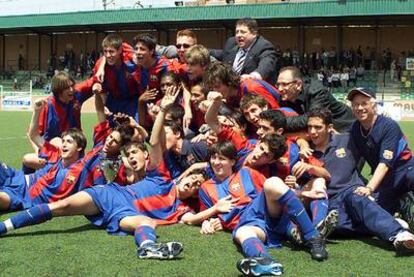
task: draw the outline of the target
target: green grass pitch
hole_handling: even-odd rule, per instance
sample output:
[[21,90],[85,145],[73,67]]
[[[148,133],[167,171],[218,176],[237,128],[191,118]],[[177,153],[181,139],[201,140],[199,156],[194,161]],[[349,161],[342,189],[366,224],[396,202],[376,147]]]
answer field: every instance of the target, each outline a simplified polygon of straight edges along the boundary
[[[199,228],[180,225],[161,227],[157,230],[159,241],[177,240],[184,244],[184,251],[181,259],[170,261],[161,261],[139,260],[136,256],[136,250],[132,236],[122,237],[108,235],[105,230],[94,228],[84,217],[58,218],[47,223],[18,230],[0,238],[0,276],[169,276],[239,276],[235,263],[241,256],[232,242],[230,234],[222,232],[212,236],[200,236]],[[283,264],[285,269],[285,276],[414,276],[414,257],[397,257],[391,245],[373,238],[365,238],[360,240],[348,239],[336,239],[328,244],[329,260],[321,263],[312,261],[307,252],[293,248],[287,243],[282,249],[271,250],[271,254]],[[10,165],[19,168],[22,154],[31,150],[25,135],[30,119],[30,112],[0,112],[0,159]],[[86,113],[83,117],[83,126],[90,142],[92,126],[96,121],[96,115]],[[414,146],[414,123],[404,122],[400,124]],[[12,214],[1,214],[0,219],[4,220]]]

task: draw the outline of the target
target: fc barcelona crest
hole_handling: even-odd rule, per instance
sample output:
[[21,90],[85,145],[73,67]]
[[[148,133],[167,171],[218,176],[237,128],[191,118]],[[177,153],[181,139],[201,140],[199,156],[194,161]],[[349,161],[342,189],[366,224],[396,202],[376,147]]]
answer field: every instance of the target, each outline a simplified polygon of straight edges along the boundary
[[393,151],[388,150],[384,150],[383,155],[384,159],[391,160],[393,157]]
[[72,175],[68,175],[66,178],[67,183],[71,185],[75,182],[76,178],[76,177]]
[[338,158],[344,158],[346,156],[346,152],[344,148],[340,148],[336,150],[335,153]]
[[158,80],[158,79],[157,75],[150,75],[150,80],[153,82],[157,82]]
[[286,157],[280,157],[278,160],[280,164],[285,165],[289,164],[288,163],[288,158]]

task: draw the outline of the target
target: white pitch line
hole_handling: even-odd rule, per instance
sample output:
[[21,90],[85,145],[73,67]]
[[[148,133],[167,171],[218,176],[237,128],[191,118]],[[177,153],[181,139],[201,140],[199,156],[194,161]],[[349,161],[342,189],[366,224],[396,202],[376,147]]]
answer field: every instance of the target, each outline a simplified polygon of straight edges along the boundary
[[27,139],[27,136],[22,136],[18,137],[0,137],[0,141],[3,140],[8,140],[23,139]]

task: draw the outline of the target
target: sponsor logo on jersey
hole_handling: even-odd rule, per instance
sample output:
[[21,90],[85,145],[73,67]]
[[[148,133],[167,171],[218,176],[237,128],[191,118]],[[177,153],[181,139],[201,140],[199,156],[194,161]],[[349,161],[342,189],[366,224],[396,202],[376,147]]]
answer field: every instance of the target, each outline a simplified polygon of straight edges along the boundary
[[340,158],[344,158],[346,156],[346,152],[344,148],[340,148],[335,151],[337,157]]
[[388,150],[384,150],[383,155],[384,158],[388,160],[391,160],[393,157],[393,151]]
[[239,183],[234,183],[232,184],[231,185],[230,190],[233,191],[239,191],[241,187]]

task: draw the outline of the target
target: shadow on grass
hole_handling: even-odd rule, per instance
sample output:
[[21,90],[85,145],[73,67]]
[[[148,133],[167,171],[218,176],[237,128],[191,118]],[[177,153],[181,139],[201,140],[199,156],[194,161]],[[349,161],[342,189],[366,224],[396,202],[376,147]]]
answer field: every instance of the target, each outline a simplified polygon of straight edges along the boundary
[[[336,234],[332,237],[337,243],[341,243],[341,241],[353,240],[354,241],[359,241],[363,243],[367,244],[371,246],[377,247],[384,250],[389,251],[395,252],[395,249],[392,243],[387,241],[381,240],[381,239],[364,234]],[[329,239],[332,241],[332,238]]]
[[6,238],[31,236],[41,236],[51,234],[61,234],[74,233],[90,231],[98,230],[102,230],[102,229],[93,225],[89,224],[85,224],[85,225],[80,226],[64,230],[48,230],[32,232],[21,233],[17,233],[7,234],[3,236],[2,237],[2,238]]

